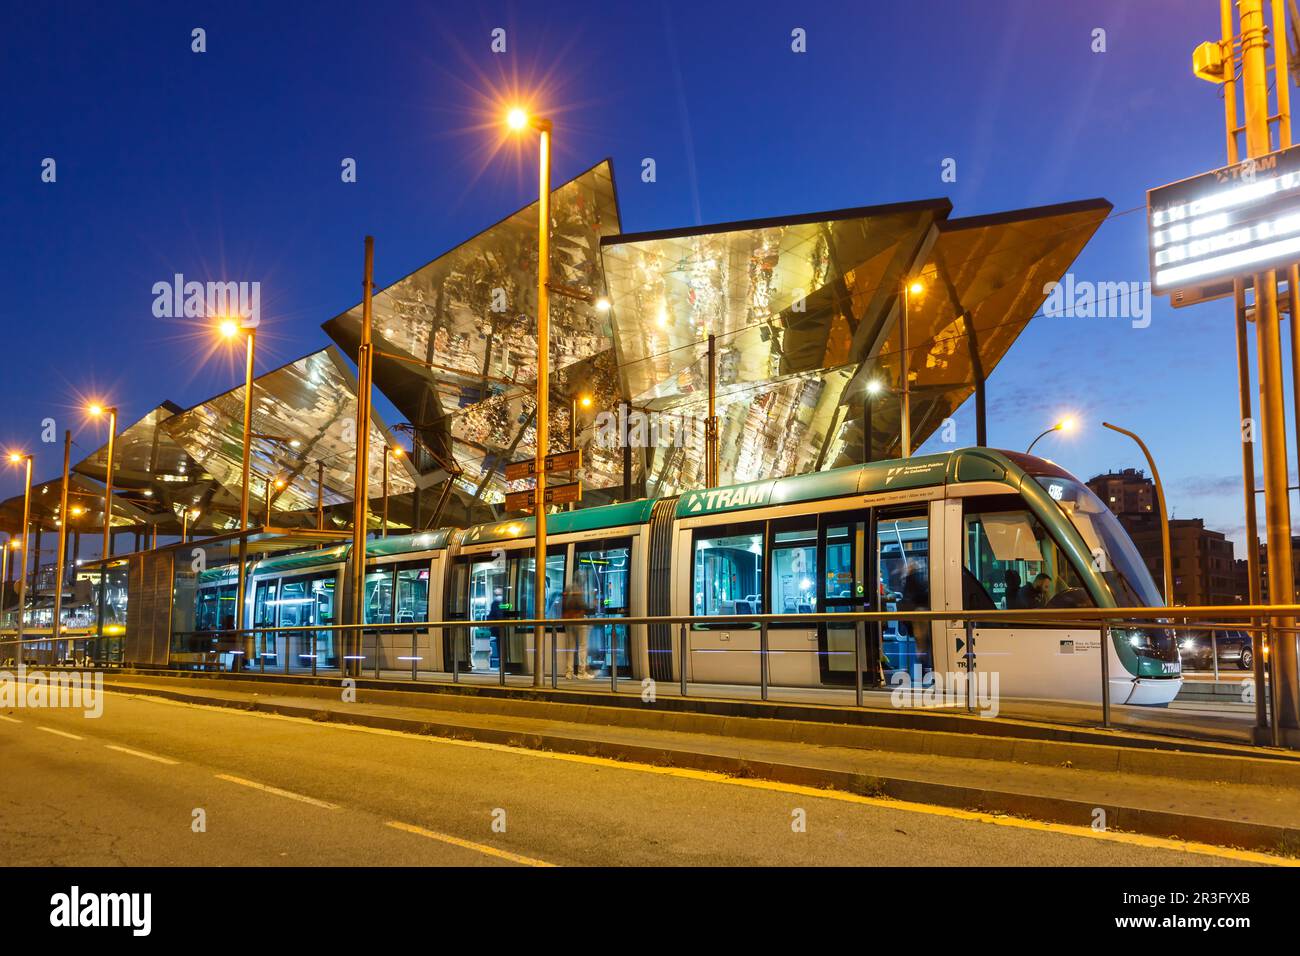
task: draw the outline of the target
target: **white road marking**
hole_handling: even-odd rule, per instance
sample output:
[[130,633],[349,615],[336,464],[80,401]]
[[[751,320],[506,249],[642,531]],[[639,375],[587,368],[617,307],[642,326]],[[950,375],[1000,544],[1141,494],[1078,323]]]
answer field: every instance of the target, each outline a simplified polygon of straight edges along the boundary
[[43,726],[39,726],[35,729],[52,734],[75,740],[83,740],[83,737],[67,732]]
[[478,843],[398,821],[389,821],[385,824],[392,828],[481,853],[521,865],[536,867],[553,867],[555,864],[503,850],[489,845]]
[[107,749],[153,761],[168,765],[177,765],[179,761],[116,745],[110,744],[105,744]]
[[23,722],[18,719],[3,715],[0,715],[0,720],[8,722],[17,724],[21,724]]
[[338,805],[307,796],[231,775],[223,774],[215,774],[217,778],[223,780],[315,806],[331,810],[339,809]]

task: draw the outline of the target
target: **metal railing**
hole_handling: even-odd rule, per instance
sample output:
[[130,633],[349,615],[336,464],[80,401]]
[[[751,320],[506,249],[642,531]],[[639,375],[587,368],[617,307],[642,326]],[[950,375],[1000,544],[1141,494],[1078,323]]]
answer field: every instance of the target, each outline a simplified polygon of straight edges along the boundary
[[[1198,632],[1243,631],[1251,635],[1254,649],[1253,683],[1255,714],[1253,742],[1279,745],[1282,736],[1279,718],[1279,689],[1269,677],[1266,662],[1279,637],[1296,643],[1300,605],[1278,607],[1086,608],[959,611],[949,610],[865,611],[710,616],[678,615],[598,617],[558,619],[436,620],[388,623],[309,625],[179,633],[172,636],[171,665],[287,675],[371,677],[376,680],[440,680],[458,684],[481,673],[474,665],[474,630],[486,630],[497,640],[497,665],[481,672],[500,686],[521,689],[545,682],[528,673],[527,637],[540,627],[549,646],[550,689],[560,689],[561,654],[574,653],[576,640],[560,646],[576,627],[603,628],[609,693],[620,694],[620,680],[643,678],[620,676],[620,657],[626,657],[630,673],[636,675],[633,635],[639,627],[662,626],[675,638],[677,691],[684,698],[706,686],[716,696],[720,687],[757,687],[759,700],[773,700],[771,633],[774,628],[852,627],[853,707],[868,706],[864,672],[878,669],[869,659],[867,628],[879,624],[874,643],[879,648],[887,622],[930,623],[932,649],[940,631],[961,628],[965,635],[958,665],[965,671],[966,712],[974,712],[975,677],[981,672],[974,640],[978,626],[1018,625],[1023,627],[1080,628],[1099,631],[1100,724],[1107,729],[1115,725],[1115,707],[1111,699],[1110,646],[1114,627],[1129,631]],[[758,635],[756,681],[692,680],[690,634],[725,629]],[[450,659],[435,669],[436,653],[425,668],[421,642],[439,641],[449,631]],[[511,675],[506,642],[523,637],[525,652],[518,671]],[[793,691],[807,701],[808,693],[842,688],[778,685],[787,701]],[[120,649],[122,638],[66,637],[60,643],[114,640]],[[1049,703],[1076,703],[1069,698],[1018,698],[1013,699]],[[6,656],[14,642],[0,635],[0,660]],[[51,637],[24,640],[23,645],[52,645]],[[96,663],[133,664],[120,658]],[[826,706],[844,706],[836,696]],[[1217,637],[1211,639],[1217,664]],[[385,668],[385,659],[402,666]],[[462,668],[462,659],[471,665],[468,674]],[[1182,729],[1195,731],[1195,721]]]

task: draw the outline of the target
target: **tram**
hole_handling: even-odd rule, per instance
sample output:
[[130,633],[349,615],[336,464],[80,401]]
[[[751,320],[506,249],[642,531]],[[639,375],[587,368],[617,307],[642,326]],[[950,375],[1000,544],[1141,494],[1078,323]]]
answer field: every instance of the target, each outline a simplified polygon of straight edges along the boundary
[[[769,679],[772,686],[806,688],[853,686],[859,666],[868,685],[896,683],[900,675],[955,674],[967,667],[961,620],[868,623],[867,652],[858,651],[854,624],[800,622],[798,614],[874,611],[1058,608],[1163,606],[1159,592],[1131,541],[1109,509],[1084,484],[1050,461],[1012,452],[971,448],[548,515],[545,617],[558,619],[565,590],[582,592],[589,615],[607,618],[690,614],[684,653],[678,626],[613,624],[589,627],[584,661],[572,662],[572,640],[560,675],[653,679],[711,684],[759,684],[759,629],[732,619],[757,612],[779,616],[769,627]],[[532,673],[534,629],[476,622],[535,618],[535,560],[531,517],[371,540],[367,543],[365,622],[413,625],[367,634],[362,651],[368,665],[479,674]],[[1104,649],[1099,626],[976,623],[977,670],[995,670],[1004,696],[1088,701],[1101,698],[1101,653],[1108,654],[1112,702],[1156,706],[1172,702],[1183,683],[1174,634],[1161,627],[1114,627]],[[347,584],[350,545],[258,561],[250,572],[245,619],[255,628],[333,624]],[[198,631],[232,628],[236,575],[217,568],[199,577],[194,618]],[[277,645],[272,665],[338,667],[337,633],[322,629]],[[465,621],[464,626],[428,628],[428,620]],[[542,654],[549,677],[551,647]]]

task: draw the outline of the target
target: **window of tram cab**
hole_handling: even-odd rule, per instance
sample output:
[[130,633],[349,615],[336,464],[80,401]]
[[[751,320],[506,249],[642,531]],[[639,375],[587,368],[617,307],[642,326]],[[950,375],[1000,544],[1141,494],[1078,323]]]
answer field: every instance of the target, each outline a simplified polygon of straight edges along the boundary
[[761,613],[763,605],[763,524],[751,524],[696,529],[694,538],[692,587],[694,615],[720,617]]
[[963,607],[968,610],[995,609],[1013,610],[1046,607],[1066,608],[1092,606],[1093,602],[1077,571],[1039,520],[1017,495],[997,495],[964,499],[963,570]]

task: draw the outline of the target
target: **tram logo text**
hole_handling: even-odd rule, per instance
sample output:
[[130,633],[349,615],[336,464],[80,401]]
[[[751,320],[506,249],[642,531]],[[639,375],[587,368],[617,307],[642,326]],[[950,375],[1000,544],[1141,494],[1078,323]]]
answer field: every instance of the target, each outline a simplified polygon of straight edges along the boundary
[[897,708],[912,707],[963,707],[969,704],[982,718],[991,719],[997,717],[999,711],[1000,689],[999,673],[995,671],[977,670],[973,679],[963,672],[945,674],[932,671],[922,672],[918,664],[910,675],[902,669],[892,676],[890,682],[894,687],[891,696],[891,705]]

